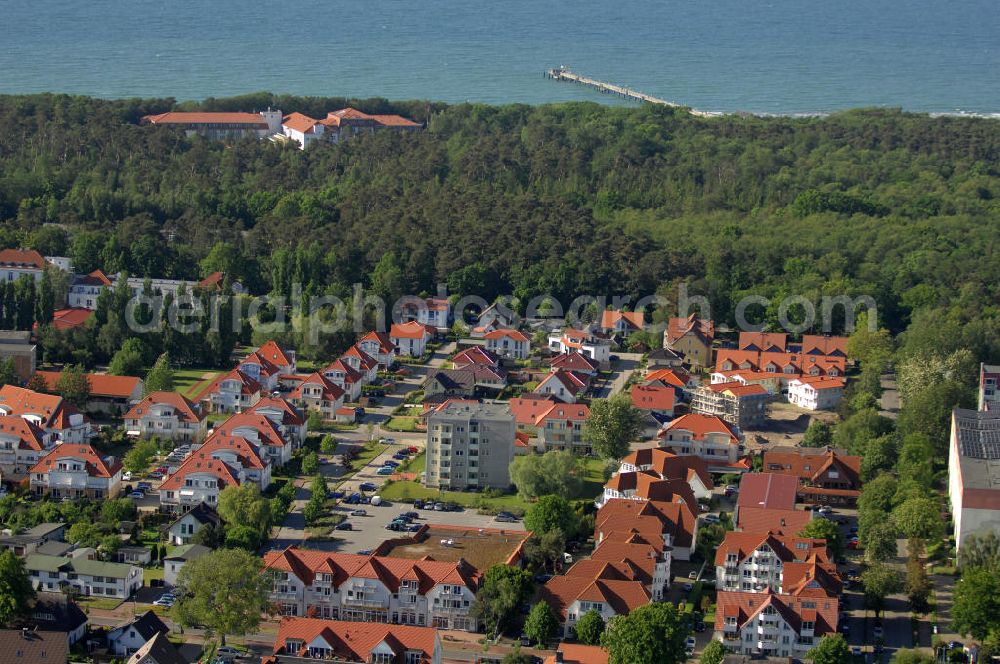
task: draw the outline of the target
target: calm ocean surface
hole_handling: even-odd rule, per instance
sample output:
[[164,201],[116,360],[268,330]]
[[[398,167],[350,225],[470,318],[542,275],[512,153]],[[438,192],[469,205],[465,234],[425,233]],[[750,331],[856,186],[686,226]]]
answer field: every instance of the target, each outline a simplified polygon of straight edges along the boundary
[[246,0],[0,0],[0,93],[55,91],[110,97],[165,96],[188,99],[265,90],[310,95],[382,96],[392,99],[537,103],[572,99],[609,100],[585,87],[543,79],[543,70],[564,63],[576,71],[705,110],[774,113],[809,113],[876,105],[932,112],[1000,113],[1000,3],[996,0],[767,0],[763,2],[652,0],[507,0],[500,2],[429,0],[423,2],[311,0],[263,3]]

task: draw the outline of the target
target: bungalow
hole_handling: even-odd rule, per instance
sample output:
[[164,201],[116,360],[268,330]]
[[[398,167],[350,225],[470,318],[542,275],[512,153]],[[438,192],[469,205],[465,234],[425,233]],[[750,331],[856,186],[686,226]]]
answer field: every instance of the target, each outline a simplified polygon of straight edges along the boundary
[[438,630],[430,627],[351,622],[310,618],[286,618],[280,624],[274,646],[274,654],[261,660],[263,664],[289,664],[322,659],[361,663],[442,664],[443,650]]
[[590,384],[587,376],[570,371],[556,370],[546,376],[534,390],[539,394],[549,394],[566,403],[575,403],[578,397],[584,393]]
[[732,426],[717,416],[689,413],[672,421],[658,434],[661,446],[676,454],[698,456],[707,462],[710,471],[729,472],[741,472],[747,469],[747,465],[737,463],[740,456],[741,439]]
[[180,546],[192,543],[193,536],[206,526],[218,528],[221,523],[221,518],[214,508],[204,503],[199,503],[184,513],[167,526],[165,530],[167,540],[171,545]]
[[788,385],[788,399],[791,404],[810,410],[832,410],[836,408],[843,397],[845,385],[845,378],[829,376],[820,376],[809,378],[797,378],[790,381]]
[[120,493],[122,463],[113,457],[101,458],[90,445],[63,443],[45,454],[29,471],[30,491],[37,496],[47,495],[55,499],[65,498],[74,499],[84,497],[97,500],[101,499],[114,498]]
[[[143,382],[140,378],[128,376],[116,376],[105,374],[88,373],[84,375],[88,382],[90,390],[87,400],[87,410],[100,412],[116,416],[124,413],[133,405],[139,402],[143,395]],[[62,376],[62,372],[45,371],[36,371],[36,375],[45,380],[47,392],[57,392],[59,380]]]
[[531,349],[529,337],[518,330],[514,329],[501,328],[486,332],[484,336],[487,350],[503,358],[517,360],[526,360],[530,355]]
[[25,557],[25,565],[32,583],[36,589],[50,591],[59,591],[64,588],[71,588],[81,595],[109,597],[125,600],[143,586],[143,570],[135,565],[95,561],[84,557],[71,558],[36,554]]
[[420,357],[424,355],[427,343],[434,337],[435,329],[415,321],[398,324],[394,323],[391,327],[389,337],[399,354],[414,357]]
[[15,415],[30,421],[54,438],[57,442],[68,443],[86,443],[93,434],[92,427],[74,407],[59,396],[40,393],[13,385],[0,386],[0,415]]
[[376,331],[372,331],[367,333],[358,341],[357,346],[369,356],[375,358],[382,369],[387,369],[395,363],[397,354],[397,348],[388,335]]
[[711,365],[712,353],[715,332],[714,321],[698,318],[694,313],[685,318],[673,318],[669,319],[667,328],[664,333],[664,347],[675,352],[682,354],[689,365],[696,367],[706,367]]
[[610,335],[626,338],[633,333],[638,331],[642,331],[645,325],[644,314],[642,311],[635,311],[631,312],[618,310],[604,310],[602,314],[600,325],[601,330]]
[[126,434],[130,436],[148,437],[153,436],[179,442],[195,442],[201,440],[207,432],[207,418],[199,406],[176,392],[152,391],[124,415]]

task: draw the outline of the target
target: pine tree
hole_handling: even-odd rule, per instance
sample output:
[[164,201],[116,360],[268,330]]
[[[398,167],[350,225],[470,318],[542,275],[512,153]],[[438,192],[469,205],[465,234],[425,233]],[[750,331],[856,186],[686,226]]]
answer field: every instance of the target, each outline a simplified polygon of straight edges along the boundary
[[145,394],[155,391],[173,391],[174,387],[174,373],[170,366],[170,357],[168,353],[164,352],[158,358],[146,376],[145,381]]

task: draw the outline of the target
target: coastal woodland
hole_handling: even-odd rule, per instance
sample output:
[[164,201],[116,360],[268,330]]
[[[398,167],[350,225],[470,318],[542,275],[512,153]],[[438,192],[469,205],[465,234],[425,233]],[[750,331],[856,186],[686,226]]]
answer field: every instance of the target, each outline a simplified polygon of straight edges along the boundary
[[[679,284],[710,299],[717,322],[733,324],[733,304],[749,292],[773,299],[796,293],[817,301],[822,295],[870,295],[879,305],[879,322],[902,350],[947,358],[961,349],[974,361],[1000,356],[1000,121],[968,117],[932,117],[885,109],[866,109],[813,118],[723,116],[703,119],[663,107],[612,107],[590,103],[492,106],[287,97],[259,94],[194,103],[163,99],[108,100],[58,95],[0,96],[0,247],[32,247],[48,255],[70,255],[77,273],[99,269],[142,277],[197,278],[219,269],[254,293],[291,294],[292,283],[302,283],[306,294],[350,295],[354,283],[385,297],[433,291],[443,282],[456,294],[515,295],[523,302],[544,292],[568,302],[577,295],[675,295]],[[370,112],[400,113],[426,124],[426,131],[404,134],[384,132],[302,150],[252,138],[232,143],[209,141],[138,122],[143,115],[173,109],[298,111],[317,117],[348,105]],[[51,360],[107,362],[127,331],[68,342],[50,333]],[[184,342],[173,356],[197,363],[222,356],[244,331],[235,330],[211,347]],[[26,325],[33,307],[12,291],[4,318]],[[114,297],[108,297],[95,326],[121,325]],[[756,317],[774,326],[776,311],[763,310]]]

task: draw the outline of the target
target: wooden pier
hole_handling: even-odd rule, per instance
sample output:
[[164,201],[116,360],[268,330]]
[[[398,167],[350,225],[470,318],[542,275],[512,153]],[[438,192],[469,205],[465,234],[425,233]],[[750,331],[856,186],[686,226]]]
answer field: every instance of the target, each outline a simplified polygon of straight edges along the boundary
[[557,81],[567,81],[577,83],[591,87],[603,94],[612,94],[629,100],[666,106],[685,110],[694,115],[704,117],[712,116],[717,114],[695,110],[673,102],[622,86],[593,79],[574,73],[564,66],[559,67],[551,69],[546,72],[547,77]]

